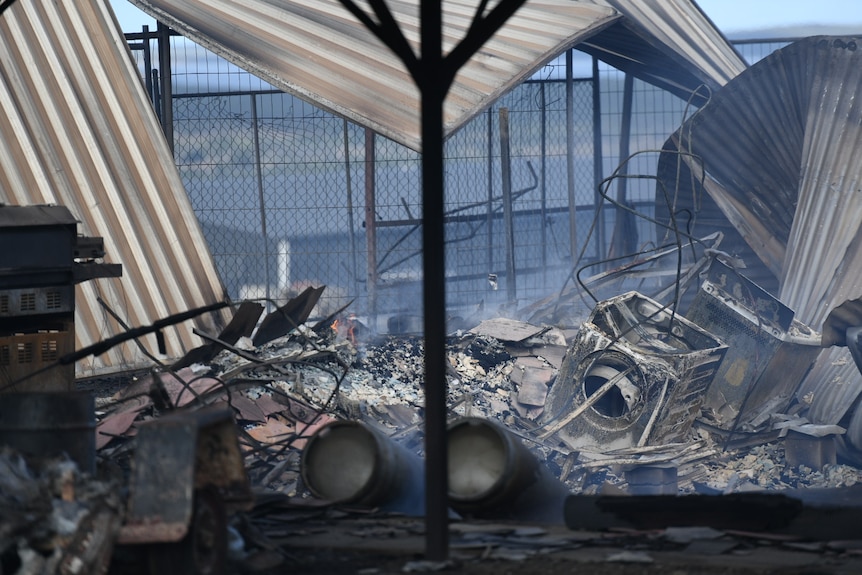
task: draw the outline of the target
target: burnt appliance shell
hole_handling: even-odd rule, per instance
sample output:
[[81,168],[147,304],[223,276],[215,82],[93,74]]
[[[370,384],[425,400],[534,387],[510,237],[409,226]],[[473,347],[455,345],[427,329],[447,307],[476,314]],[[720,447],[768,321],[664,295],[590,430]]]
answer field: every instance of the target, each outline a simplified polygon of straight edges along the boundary
[[767,423],[771,413],[785,413],[793,400],[799,387],[822,349],[820,334],[794,318],[795,312],[741,273],[716,259],[712,262],[690,307],[685,314],[686,318],[714,334],[728,345],[728,350],[706,394],[704,406],[720,428],[729,431],[755,431]]
[[74,314],[75,310],[75,284],[96,277],[116,277],[121,275],[121,265],[97,262],[104,254],[102,238],[80,237],[77,232],[78,222],[67,207],[54,205],[16,206],[2,205],[0,209],[0,279],[0,392],[72,391],[74,382],[74,364],[59,365],[20,384],[12,385],[20,379],[56,363],[60,357],[75,350]]
[[547,429],[559,428],[555,435],[570,448],[603,451],[683,440],[699,412],[704,394],[728,347],[712,334],[650,298],[636,292],[628,293],[598,303],[589,318],[582,326],[566,356],[545,402],[545,410],[540,422]]

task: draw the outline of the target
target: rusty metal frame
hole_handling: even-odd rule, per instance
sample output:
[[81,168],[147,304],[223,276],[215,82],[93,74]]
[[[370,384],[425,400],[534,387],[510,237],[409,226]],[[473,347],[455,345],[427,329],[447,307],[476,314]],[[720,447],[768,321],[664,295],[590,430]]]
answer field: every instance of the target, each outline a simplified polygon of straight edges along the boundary
[[230,510],[248,509],[253,500],[252,492],[239,447],[232,411],[219,407],[211,407],[195,411],[177,412],[140,425],[130,487],[127,516],[117,541],[122,544],[131,544],[180,541],[186,534],[192,517],[195,491],[206,488],[215,489]]

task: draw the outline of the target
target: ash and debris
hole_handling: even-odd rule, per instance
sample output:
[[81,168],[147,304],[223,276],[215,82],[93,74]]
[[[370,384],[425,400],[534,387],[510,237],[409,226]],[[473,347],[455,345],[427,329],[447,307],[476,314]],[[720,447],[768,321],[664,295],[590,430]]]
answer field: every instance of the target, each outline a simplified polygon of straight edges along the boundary
[[[319,334],[303,327],[257,348],[246,338],[236,345],[256,359],[252,361],[226,349],[208,364],[191,366],[195,384],[210,381],[217,383],[182,397],[203,402],[229,401],[236,411],[252,484],[294,497],[311,498],[300,479],[299,456],[306,440],[321,426],[334,419],[360,420],[371,423],[422,455],[422,423],[424,419],[424,350],[421,336],[368,336],[365,342],[354,341],[333,330]],[[721,436],[695,423],[686,442],[599,454],[573,451],[562,444],[537,438],[542,407],[519,402],[524,372],[546,371],[554,375],[571,340],[571,332],[545,326],[524,341],[503,341],[483,333],[459,330],[447,340],[447,386],[450,417],[467,416],[493,419],[524,438],[525,445],[576,493],[593,494],[609,490],[626,490],[625,470],[636,463],[678,465],[679,493],[730,493],[756,489],[851,486],[860,481],[860,471],[851,465],[837,464],[818,469],[786,465],[782,440],[766,435],[760,445],[724,450]],[[136,404],[139,421],[160,413],[150,402],[147,394],[133,385],[99,401],[101,417],[121,412],[129,397],[144,395],[146,405]],[[124,438],[116,437],[101,449],[105,457],[124,448]],[[136,386],[148,381],[146,376],[136,378]],[[262,409],[245,407],[247,399]]]
[[118,482],[103,478],[96,479],[80,471],[76,463],[64,457],[52,458],[26,458],[9,447],[1,447],[0,453],[0,572],[26,574],[69,573],[104,573],[109,566],[115,533],[119,527],[120,501]]
[[[246,470],[257,499],[254,510],[233,520],[231,529],[243,543],[243,560],[271,557],[276,536],[284,531],[277,517],[289,522],[321,514],[321,505],[303,483],[300,465],[303,446],[317,430],[336,419],[360,420],[382,430],[417,454],[423,455],[424,348],[422,338],[410,335],[376,336],[365,330],[363,339],[339,329],[313,329],[303,324],[283,336],[256,347],[250,338],[241,338],[206,362],[177,370],[161,369],[80,383],[97,396],[97,454],[101,469],[110,468],[115,477],[127,477],[133,461],[137,425],[175,411],[219,403],[233,409]],[[626,474],[633,467],[647,465],[670,466],[676,470],[675,493],[732,493],[799,488],[840,488],[860,484],[860,470],[848,464],[828,464],[818,469],[787,463],[783,438],[770,429],[750,436],[742,447],[725,448],[725,436],[714,431],[708,412],[690,428],[684,441],[666,445],[650,445],[597,453],[573,450],[552,436],[541,439],[543,403],[577,332],[544,325],[537,326],[510,321],[453,333],[447,340],[447,387],[450,419],[463,416],[493,419],[521,438],[535,456],[573,493],[587,495],[632,493]],[[0,485],[0,498],[11,492],[17,501],[3,501],[4,508],[27,507],[29,516],[0,521],[0,539],[6,542],[0,551],[20,563],[32,560],[54,561],[41,572],[62,573],[60,562],[88,560],[98,573],[108,558],[97,553],[82,554],[73,541],[94,541],[94,528],[80,526],[95,514],[103,513],[116,533],[123,514],[117,487],[124,479],[105,484],[94,477],[73,489],[74,497],[56,493],[57,481],[27,476],[12,486]],[[22,471],[21,460],[5,454],[0,463]],[[106,531],[102,539],[108,552],[113,541]],[[337,517],[337,509],[328,508],[326,518]],[[807,423],[798,417],[790,421],[802,428]],[[72,514],[58,523],[57,512]],[[33,529],[34,521],[53,527]],[[77,524],[60,533],[60,526]],[[27,573],[12,566],[10,573]],[[92,493],[101,501],[95,508]]]

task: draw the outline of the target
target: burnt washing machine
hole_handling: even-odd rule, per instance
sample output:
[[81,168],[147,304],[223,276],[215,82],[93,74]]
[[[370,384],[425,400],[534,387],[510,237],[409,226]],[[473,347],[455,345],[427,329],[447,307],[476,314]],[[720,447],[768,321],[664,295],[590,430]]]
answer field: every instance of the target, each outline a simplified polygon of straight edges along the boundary
[[540,437],[547,438],[553,435],[572,449],[604,452],[631,447],[669,443],[683,440],[699,412],[705,394],[727,350],[727,346],[711,333],[638,292],[629,292],[598,303],[589,318],[582,326],[563,362],[557,377],[549,392],[541,421]]
[[704,407],[716,428],[734,433],[763,431],[773,413],[785,413],[821,351],[821,334],[795,319],[795,312],[749,279],[718,260],[713,260],[691,306],[685,314],[686,318],[719,337],[728,344],[729,349],[705,397]]

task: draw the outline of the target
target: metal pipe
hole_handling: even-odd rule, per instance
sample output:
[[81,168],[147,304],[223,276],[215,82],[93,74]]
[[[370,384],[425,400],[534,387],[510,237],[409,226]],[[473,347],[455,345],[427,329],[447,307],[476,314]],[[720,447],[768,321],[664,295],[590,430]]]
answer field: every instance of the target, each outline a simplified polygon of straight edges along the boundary
[[365,219],[367,262],[367,281],[366,286],[368,297],[368,314],[371,319],[371,323],[376,327],[377,319],[377,295],[378,273],[377,249],[376,190],[376,176],[375,169],[376,163],[375,142],[376,138],[373,130],[365,128]]
[[631,129],[633,101],[633,78],[632,74],[626,74],[624,79],[623,98],[623,105],[619,145],[619,163],[617,183],[617,195],[616,199],[618,204],[615,210],[615,224],[608,257],[613,258],[625,255],[630,251],[626,246],[628,239],[625,235],[628,231],[625,220],[629,215],[621,206],[627,203],[628,160],[630,153]]
[[574,109],[573,100],[574,96],[573,77],[573,58],[572,49],[566,51],[566,128],[567,140],[566,155],[567,177],[567,189],[570,218],[569,227],[571,262],[575,265],[578,253],[577,246],[577,201],[574,181],[575,177],[574,156],[575,139],[574,132]]
[[[603,179],[603,156],[602,133],[601,90],[598,58],[592,57],[592,88],[593,110],[593,170],[594,192],[594,204],[597,210],[603,200],[600,193],[600,186]],[[605,245],[605,224],[604,217],[600,217],[598,222],[597,231],[597,244],[596,257],[600,258]]]
[[413,516],[422,516],[424,512],[424,491],[423,463],[420,457],[378,430],[358,421],[334,421],[321,428],[312,435],[302,453],[301,460],[301,473],[303,480],[311,492],[319,498],[337,503],[348,503],[364,507],[372,507]]
[[541,248],[542,252],[541,259],[543,282],[542,286],[547,287],[548,274],[547,273],[547,161],[547,115],[546,88],[544,82],[540,84],[541,130],[541,182],[540,187],[541,195],[541,220],[540,224],[541,236]]
[[493,233],[494,215],[493,160],[493,112],[490,108],[487,112],[487,127],[486,125],[488,146],[487,155],[487,210],[486,214],[487,230],[487,269],[489,274],[494,272],[494,257],[495,249]]
[[447,434],[449,502],[451,508],[460,514],[482,518],[512,519],[533,521],[550,524],[562,524],[564,520],[564,504],[570,490],[553,475],[543,463],[536,459],[519,438],[497,423],[479,418],[467,417],[450,423]]
[[162,101],[160,120],[161,118],[162,128],[172,155],[174,151],[174,140],[173,119],[172,100],[173,96],[172,87],[172,72],[170,43],[171,31],[167,26],[160,22],[157,23],[160,76],[161,97]]
[[445,224],[444,179],[444,101],[456,71],[443,60],[441,1],[424,0],[421,4],[421,77],[415,78],[421,93],[422,179],[423,224],[422,229],[423,267],[423,299],[425,354],[425,439],[426,461],[425,469],[426,485],[426,558],[433,561],[442,561],[449,558],[449,538],[447,496],[446,420],[447,416],[446,343]]
[[358,293],[358,287],[357,268],[358,270],[354,217],[353,196],[350,157],[350,145],[348,121],[344,118],[343,123],[343,136],[347,201],[347,211],[349,234],[350,266],[350,273],[351,287],[354,293]]
[[[254,155],[255,155],[255,167],[260,214],[261,230],[263,242],[264,256],[265,284],[265,296],[268,308],[271,299],[271,280],[270,273],[268,235],[266,221],[266,215],[265,196],[262,171],[262,157],[260,149],[259,128],[259,121],[257,109],[257,96],[251,94],[250,101],[251,107]],[[279,299],[283,294],[278,294]]]
[[143,24],[142,31],[143,39],[141,44],[143,53],[144,65],[145,74],[143,74],[147,93],[155,108],[158,107],[155,94],[151,72],[152,72],[152,61],[149,26]]
[[503,205],[506,245],[506,272],[507,300],[512,303],[517,299],[514,244],[513,203],[511,184],[511,169],[510,146],[509,119],[508,108],[500,108],[499,113],[501,159],[502,201]]

